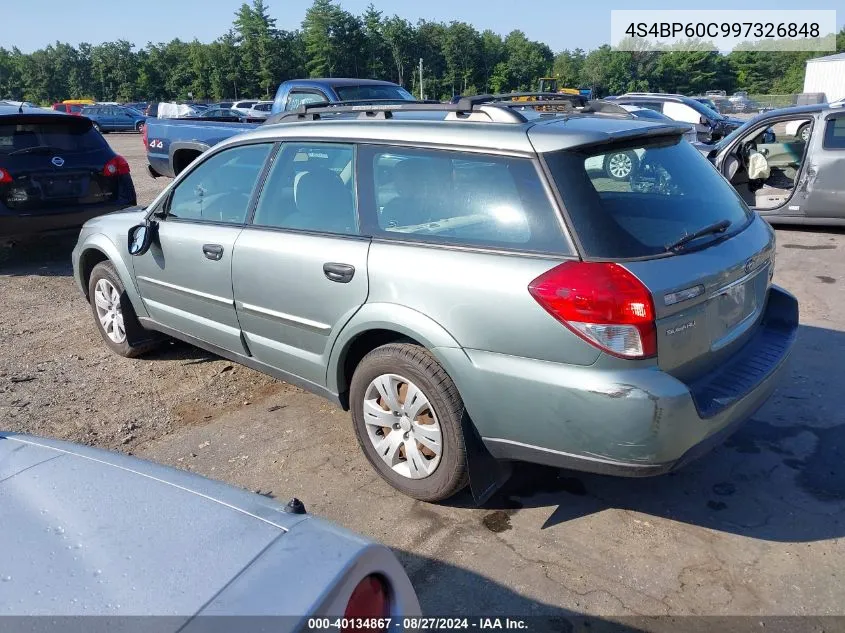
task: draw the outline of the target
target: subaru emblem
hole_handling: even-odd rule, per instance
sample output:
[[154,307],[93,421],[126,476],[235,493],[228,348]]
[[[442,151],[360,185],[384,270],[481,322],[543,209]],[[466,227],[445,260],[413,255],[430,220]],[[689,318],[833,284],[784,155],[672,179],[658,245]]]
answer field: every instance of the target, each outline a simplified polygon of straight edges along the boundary
[[754,258],[753,258],[746,260],[744,267],[745,273],[749,273],[753,270],[755,262]]
[[63,166],[65,162],[63,158],[58,156],[54,156],[51,161],[53,165],[57,167],[61,167]]

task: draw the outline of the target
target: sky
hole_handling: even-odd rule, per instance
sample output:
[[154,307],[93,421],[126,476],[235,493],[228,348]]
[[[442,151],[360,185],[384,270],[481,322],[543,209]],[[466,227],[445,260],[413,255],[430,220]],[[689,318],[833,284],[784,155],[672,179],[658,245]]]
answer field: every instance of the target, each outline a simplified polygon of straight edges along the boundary
[[[141,48],[148,42],[165,42],[175,38],[211,42],[230,28],[235,11],[244,0],[143,0],[136,2],[117,0],[40,0],[32,4],[15,0],[5,0],[0,23],[0,46],[7,48],[15,46],[25,52],[31,52],[57,40],[76,45],[81,42],[95,44],[124,38]],[[529,38],[544,42],[555,51],[578,48],[588,50],[610,41],[610,10],[615,9],[679,9],[685,6],[675,0],[632,3],[619,0],[594,0],[573,2],[561,0],[459,0],[340,0],[340,6],[359,16],[371,2],[386,15],[397,14],[414,22],[419,18],[445,22],[456,20],[468,22],[480,30],[490,29],[503,35],[516,28],[525,32]],[[299,28],[311,0],[265,0],[279,28],[290,30]],[[794,0],[746,0],[740,7],[744,9],[800,9]],[[725,9],[738,8],[736,0],[708,0],[706,4],[688,5],[689,8]],[[811,9],[842,9],[842,0],[814,0]],[[837,13],[837,24],[840,29],[845,22],[845,9]]]

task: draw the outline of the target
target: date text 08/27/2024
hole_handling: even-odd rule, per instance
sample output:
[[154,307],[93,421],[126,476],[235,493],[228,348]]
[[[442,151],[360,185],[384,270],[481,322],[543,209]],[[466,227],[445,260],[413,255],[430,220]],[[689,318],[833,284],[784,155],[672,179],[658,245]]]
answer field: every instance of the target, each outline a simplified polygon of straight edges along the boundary
[[311,633],[334,630],[347,632],[381,630],[410,630],[415,631],[428,630],[432,631],[443,630],[525,630],[529,628],[526,620],[518,618],[488,617],[465,618],[427,617],[393,618],[309,618],[306,630]]

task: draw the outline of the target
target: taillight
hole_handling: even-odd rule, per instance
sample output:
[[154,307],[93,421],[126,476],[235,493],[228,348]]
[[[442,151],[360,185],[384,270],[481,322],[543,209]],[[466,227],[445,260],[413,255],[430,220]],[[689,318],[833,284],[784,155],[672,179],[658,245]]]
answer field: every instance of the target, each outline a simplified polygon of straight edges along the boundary
[[13,182],[12,175],[6,170],[0,167],[0,184],[8,184]]
[[[378,575],[369,575],[359,582],[351,594],[344,613],[344,619],[348,621],[348,626],[343,628],[343,633],[348,633],[364,631],[375,633],[381,633],[386,630],[389,623],[386,619],[390,614],[389,591],[384,579]],[[367,624],[372,626],[361,628],[360,624]]]
[[128,174],[130,173],[130,168],[128,162],[123,157],[118,155],[107,162],[103,169],[102,175],[109,177]]
[[142,127],[142,137],[145,148],[148,147],[148,140],[147,127],[146,122],[145,122]]
[[604,351],[621,358],[647,358],[657,354],[654,306],[651,294],[642,282],[620,265],[612,263],[573,262],[564,263],[544,273],[529,284],[529,291],[542,307],[581,338]]

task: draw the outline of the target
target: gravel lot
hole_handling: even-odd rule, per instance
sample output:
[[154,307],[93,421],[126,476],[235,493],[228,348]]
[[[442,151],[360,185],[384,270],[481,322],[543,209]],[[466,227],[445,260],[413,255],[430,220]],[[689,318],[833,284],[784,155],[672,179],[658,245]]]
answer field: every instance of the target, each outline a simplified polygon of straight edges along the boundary
[[[299,496],[310,510],[393,546],[407,567],[427,614],[542,615],[845,615],[843,516],[845,509],[845,390],[841,386],[845,341],[845,233],[841,230],[779,230],[776,281],[800,297],[802,329],[789,376],[772,399],[728,444],[678,473],[657,479],[628,481],[521,465],[505,489],[483,509],[473,508],[468,494],[439,507],[401,497],[374,475],[356,445],[348,416],[315,396],[177,342],[139,361],[111,356],[95,330],[89,308],[71,281],[69,259],[75,236],[44,239],[20,246],[0,260],[0,427],[68,439],[136,454],[280,497]],[[107,140],[130,161],[141,201],[149,202],[169,181],[148,177],[139,135],[112,135]]]

